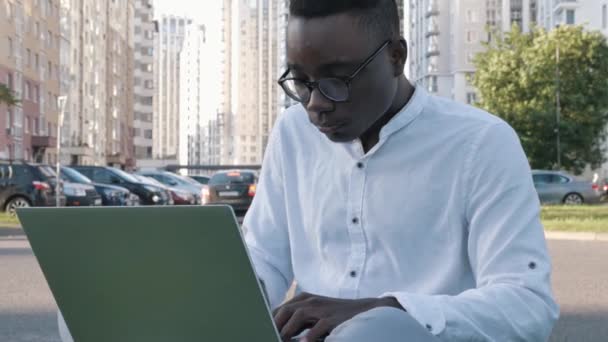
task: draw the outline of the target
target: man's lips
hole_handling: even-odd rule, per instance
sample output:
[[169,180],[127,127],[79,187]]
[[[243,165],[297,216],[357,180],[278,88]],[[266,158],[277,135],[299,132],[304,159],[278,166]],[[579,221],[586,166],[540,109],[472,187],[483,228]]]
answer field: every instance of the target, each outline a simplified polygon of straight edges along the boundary
[[322,133],[326,134],[335,132],[337,130],[345,125],[345,123],[335,123],[337,124],[321,125],[316,125],[316,126]]

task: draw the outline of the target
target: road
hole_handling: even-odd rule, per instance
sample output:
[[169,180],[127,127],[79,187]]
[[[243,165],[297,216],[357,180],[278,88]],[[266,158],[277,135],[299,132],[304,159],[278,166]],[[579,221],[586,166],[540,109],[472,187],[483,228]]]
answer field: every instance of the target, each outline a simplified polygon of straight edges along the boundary
[[[562,316],[555,329],[550,342],[606,342],[608,334],[608,242],[549,241],[549,245],[555,269],[553,280],[555,293],[562,310]],[[56,305],[26,240],[22,238],[8,238],[0,236],[0,341],[15,342],[58,342],[59,338],[56,331]]]

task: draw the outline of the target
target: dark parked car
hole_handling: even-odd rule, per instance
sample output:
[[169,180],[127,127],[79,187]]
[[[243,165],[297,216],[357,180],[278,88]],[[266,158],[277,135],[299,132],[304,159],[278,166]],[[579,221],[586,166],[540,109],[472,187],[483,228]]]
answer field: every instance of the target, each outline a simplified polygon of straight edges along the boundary
[[201,204],[203,185],[190,178],[178,175],[177,174],[165,171],[141,171],[137,174],[154,179],[159,182],[168,187],[175,193],[181,195],[185,192],[191,194],[194,199],[194,203],[189,204]]
[[223,204],[232,206],[235,211],[238,215],[244,214],[249,208],[255,195],[258,178],[256,171],[244,170],[237,170],[233,171],[224,171],[214,174],[211,178],[208,185],[208,193],[203,201],[206,204]]
[[67,167],[61,167],[61,176],[64,181],[86,185],[93,186],[97,193],[101,194],[101,201],[104,206],[133,206],[139,204],[139,198],[128,190],[122,187],[98,183],[93,182],[88,178],[74,169]]
[[564,172],[552,171],[534,170],[532,173],[535,187],[538,193],[541,203],[546,204],[555,204],[578,205],[585,203],[589,204],[598,203],[600,199],[600,194],[598,189],[589,181],[585,181],[577,180],[575,177]]
[[63,192],[66,197],[66,206],[102,206],[102,200],[101,196],[95,189],[92,185],[80,184],[76,183],[64,182]]
[[[93,186],[89,184],[85,184],[73,183],[69,180],[62,176],[61,175],[61,179],[63,183],[63,193],[66,197],[66,206],[101,206],[102,202],[100,194],[97,192]],[[54,175],[56,170],[53,166],[45,165],[46,168],[53,170]]]
[[199,183],[205,185],[206,185],[209,183],[210,177],[206,176],[196,175],[188,175],[189,178],[193,179]]
[[170,197],[165,190],[157,186],[148,183],[144,183],[138,180],[131,175],[121,170],[112,167],[92,166],[72,166],[72,168],[81,173],[94,182],[104,184],[119,186],[127,189],[131,192],[139,197],[140,204],[145,205],[166,205],[170,204]]
[[[0,161],[0,208],[13,216],[17,208],[29,207],[32,206],[41,207],[56,206],[56,201],[55,191],[56,183],[56,175],[52,169],[46,166],[17,161]],[[63,194],[63,184],[60,182],[60,205],[64,206],[66,202],[66,198]]]
[[195,200],[193,196],[188,192],[183,191],[178,189],[168,187],[163,184],[152,178],[137,174],[132,174],[132,176],[141,181],[147,183],[163,188],[171,199],[169,205],[190,205],[194,204]]

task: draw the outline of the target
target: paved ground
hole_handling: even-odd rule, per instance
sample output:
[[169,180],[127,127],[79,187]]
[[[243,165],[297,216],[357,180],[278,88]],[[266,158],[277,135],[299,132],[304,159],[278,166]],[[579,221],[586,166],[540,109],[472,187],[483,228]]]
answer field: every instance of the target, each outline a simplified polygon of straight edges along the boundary
[[[549,241],[549,243],[555,266],[554,283],[555,292],[562,309],[562,317],[554,332],[551,342],[606,342],[608,333],[608,242]],[[59,342],[56,330],[56,306],[27,242],[22,238],[8,238],[0,236],[0,341],[15,342]]]

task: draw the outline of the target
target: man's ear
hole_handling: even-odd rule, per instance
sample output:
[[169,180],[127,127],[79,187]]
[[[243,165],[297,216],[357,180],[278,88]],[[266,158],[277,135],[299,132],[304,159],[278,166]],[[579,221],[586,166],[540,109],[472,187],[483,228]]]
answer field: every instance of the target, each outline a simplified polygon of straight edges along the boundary
[[398,41],[394,41],[390,46],[391,60],[394,70],[394,76],[396,77],[402,75],[404,72],[405,64],[407,60],[408,56],[408,47],[407,43],[404,38],[400,38]]

